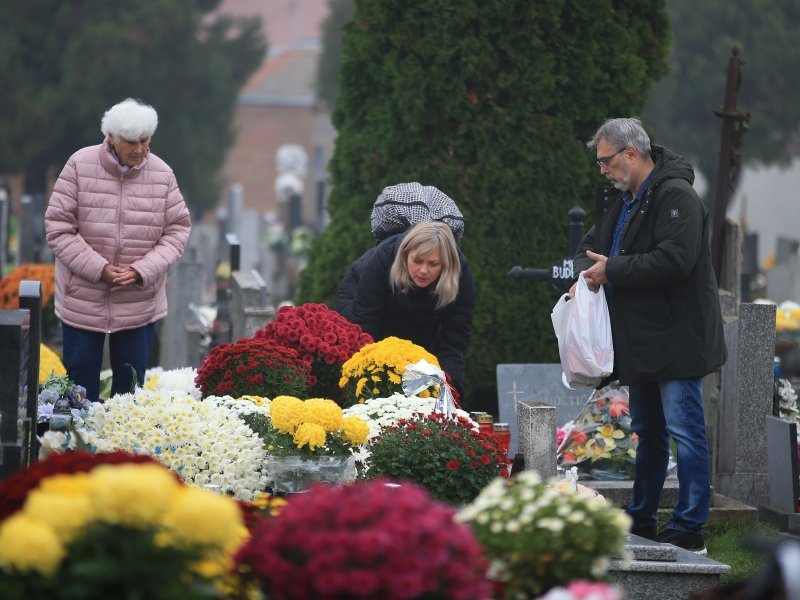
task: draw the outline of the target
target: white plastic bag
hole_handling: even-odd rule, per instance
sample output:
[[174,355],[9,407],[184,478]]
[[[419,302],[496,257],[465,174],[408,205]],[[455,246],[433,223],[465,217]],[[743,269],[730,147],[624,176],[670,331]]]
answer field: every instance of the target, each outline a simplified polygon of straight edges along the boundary
[[574,298],[569,300],[569,294],[564,294],[555,305],[551,317],[558,342],[560,359],[565,378],[565,383],[571,388],[595,387],[613,372],[614,354],[609,315],[604,292],[602,285],[597,293],[590,291],[582,273],[579,277]]

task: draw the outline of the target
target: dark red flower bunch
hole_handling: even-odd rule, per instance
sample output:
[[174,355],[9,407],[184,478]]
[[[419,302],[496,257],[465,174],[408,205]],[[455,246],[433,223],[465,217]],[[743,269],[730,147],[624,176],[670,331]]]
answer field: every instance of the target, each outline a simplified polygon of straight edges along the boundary
[[493,436],[479,432],[469,420],[459,416],[448,419],[442,414],[432,413],[428,415],[419,414],[411,419],[400,419],[397,426],[387,426],[368,446],[370,454],[366,461],[368,477],[389,477],[393,479],[411,481],[423,486],[438,500],[455,505],[459,505],[472,501],[485,486],[498,476],[507,477],[509,461],[507,453]]
[[272,340],[257,338],[243,338],[232,344],[222,344],[211,349],[204,359],[198,370],[196,383],[203,395],[229,395],[235,397],[246,395],[253,395],[271,398],[281,395],[304,397],[309,386],[310,363],[298,355],[296,351]]
[[412,484],[389,488],[385,479],[339,486],[314,486],[306,493],[292,498],[276,517],[265,520],[235,557],[238,567],[259,582],[267,597],[288,600],[357,598],[383,600],[430,598],[476,600],[489,598],[490,592],[485,575],[487,564],[471,530],[453,519],[454,509],[435,501],[422,489]]
[[147,455],[136,455],[121,451],[94,453],[83,451],[50,454],[44,459],[16,473],[0,483],[0,522],[21,509],[29,493],[38,487],[41,481],[48,477],[59,474],[71,474],[90,471],[96,466],[106,464],[135,463],[162,463]]
[[373,342],[372,336],[363,332],[360,326],[352,323],[335,311],[323,304],[307,303],[300,306],[284,306],[277,311],[275,320],[256,332],[255,337],[275,340],[282,345],[297,351],[303,359],[311,364],[311,378],[309,397],[317,397],[330,398],[338,401],[341,391],[338,385],[342,365],[362,347]]

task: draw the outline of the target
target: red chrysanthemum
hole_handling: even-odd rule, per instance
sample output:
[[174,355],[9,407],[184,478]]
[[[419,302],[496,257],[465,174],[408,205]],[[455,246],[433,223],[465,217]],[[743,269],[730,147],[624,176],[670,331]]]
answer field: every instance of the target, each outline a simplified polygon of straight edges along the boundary
[[215,347],[207,354],[198,370],[196,382],[203,395],[230,395],[236,397],[244,395],[254,395],[270,397],[281,395],[305,396],[310,382],[310,364],[302,359],[295,350],[284,346],[273,340],[256,338],[243,338],[233,344],[223,344]]
[[310,385],[309,396],[331,398],[338,401],[342,392],[338,385],[341,374],[341,366],[362,347],[373,342],[372,337],[363,332],[360,326],[352,323],[323,304],[307,303],[300,306],[284,306],[277,311],[275,320],[256,332],[254,337],[273,340],[298,352],[311,366],[311,374],[313,381]]
[[278,516],[264,521],[235,556],[238,566],[259,582],[267,596],[287,600],[354,598],[392,600],[432,597],[445,599],[480,600],[489,597],[488,582],[485,577],[486,565],[471,529],[455,521],[453,509],[435,501],[422,489],[412,484],[389,488],[384,479],[335,487],[315,486],[308,493],[292,498]]
[[418,414],[414,418],[399,420],[396,427],[386,427],[369,445],[370,454],[367,459],[368,473],[372,476],[383,476],[398,480],[410,481],[423,486],[438,500],[456,505],[472,501],[487,484],[498,476],[507,477],[509,461],[507,453],[494,436],[474,430],[472,422],[459,416],[449,419],[438,413],[425,415]]

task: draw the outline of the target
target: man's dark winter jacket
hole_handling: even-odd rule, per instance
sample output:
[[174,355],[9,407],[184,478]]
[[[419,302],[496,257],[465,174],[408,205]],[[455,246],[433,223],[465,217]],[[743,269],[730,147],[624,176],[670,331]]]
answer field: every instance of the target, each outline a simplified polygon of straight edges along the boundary
[[[694,173],[690,163],[664,147],[652,146],[652,155],[655,165],[650,184],[623,232],[619,255],[608,259],[605,273],[614,290],[608,299],[615,354],[615,372],[623,384],[701,377],[719,368],[726,359],[718,291],[711,258],[708,211],[693,189]],[[576,274],[594,264],[584,253],[589,250],[608,256],[619,211],[622,205],[621,195],[613,188],[604,188],[601,194],[604,201],[596,224],[587,234],[578,249],[574,266]]]
[[454,302],[438,310],[434,307],[437,299],[430,289],[416,289],[406,293],[392,292],[389,281],[389,271],[405,232],[388,238],[367,252],[352,265],[341,282],[337,299],[336,310],[351,321],[358,324],[377,341],[391,336],[411,340],[436,356],[443,370],[451,376],[458,391],[463,395],[465,375],[465,352],[470,338],[475,299],[475,287],[467,261],[460,251],[461,271],[458,295]]

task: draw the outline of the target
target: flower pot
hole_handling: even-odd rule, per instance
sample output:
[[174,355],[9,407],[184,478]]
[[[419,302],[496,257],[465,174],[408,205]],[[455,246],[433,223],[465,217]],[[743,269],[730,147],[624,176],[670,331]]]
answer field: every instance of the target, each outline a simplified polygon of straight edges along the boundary
[[273,457],[268,458],[267,467],[273,494],[280,493],[295,493],[302,492],[315,482],[334,484],[340,484],[355,479],[355,461],[353,457],[323,456],[311,458],[297,456]]

